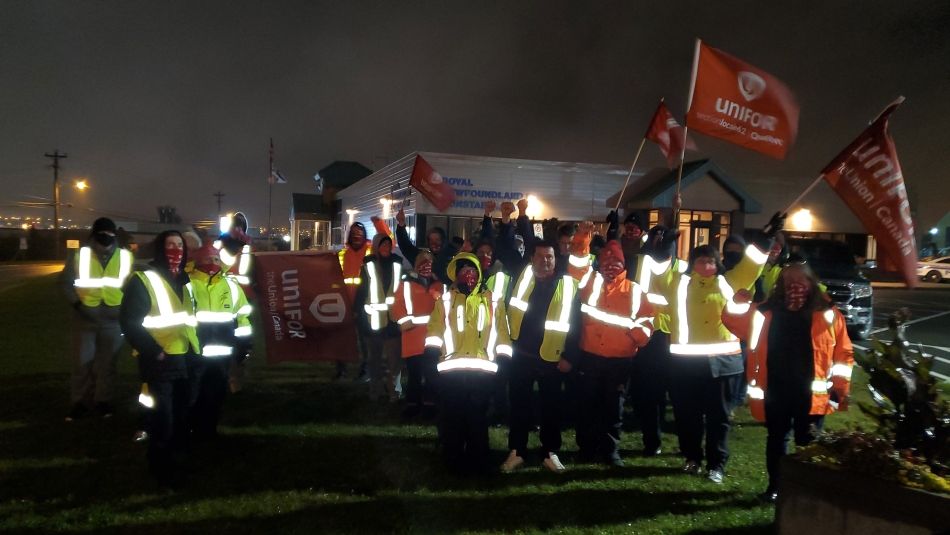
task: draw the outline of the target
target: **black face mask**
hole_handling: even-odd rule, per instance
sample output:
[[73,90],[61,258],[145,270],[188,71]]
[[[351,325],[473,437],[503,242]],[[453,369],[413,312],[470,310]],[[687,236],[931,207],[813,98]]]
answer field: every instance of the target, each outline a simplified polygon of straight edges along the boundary
[[108,234],[102,233],[97,233],[93,235],[93,237],[96,243],[103,247],[111,247],[115,242],[115,237]]
[[738,251],[723,252],[722,262],[724,267],[729,270],[736,266],[740,262],[744,256],[742,252]]

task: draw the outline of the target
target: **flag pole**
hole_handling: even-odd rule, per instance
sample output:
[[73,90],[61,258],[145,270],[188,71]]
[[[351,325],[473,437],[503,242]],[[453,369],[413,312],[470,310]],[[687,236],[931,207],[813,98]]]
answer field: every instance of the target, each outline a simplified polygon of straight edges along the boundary
[[[690,85],[687,102],[686,111],[684,118],[684,136],[679,169],[677,174],[676,191],[676,196],[680,196],[681,186],[681,182],[685,158],[688,135],[688,115],[690,110],[695,88],[698,68],[698,63],[701,41],[698,37],[695,43],[694,56],[692,68]],[[674,210],[674,223],[677,219],[678,215],[678,210]]]
[[820,174],[797,198],[790,203],[783,213],[787,214],[793,207],[797,204],[813,189],[817,186],[820,181],[824,178],[824,174]]
[[647,139],[646,139],[645,135],[641,140],[641,141],[632,164],[630,168],[623,187],[617,200],[615,211],[619,210],[619,206],[622,201],[625,190],[632,176],[632,174],[641,154],[643,148]]
[[271,225],[272,223],[272,190],[274,182],[273,167],[273,152],[274,154],[273,138],[270,138],[269,157],[268,191],[268,223],[267,228],[268,236],[272,235],[273,233]]

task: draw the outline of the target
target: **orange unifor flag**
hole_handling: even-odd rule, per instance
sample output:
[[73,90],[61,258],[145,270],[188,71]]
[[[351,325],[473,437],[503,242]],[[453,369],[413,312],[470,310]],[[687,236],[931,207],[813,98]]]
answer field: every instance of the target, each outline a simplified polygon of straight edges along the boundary
[[795,140],[798,128],[799,108],[794,95],[782,81],[767,72],[726,53],[698,41],[687,118],[688,129],[713,136],[778,159],[783,159]]

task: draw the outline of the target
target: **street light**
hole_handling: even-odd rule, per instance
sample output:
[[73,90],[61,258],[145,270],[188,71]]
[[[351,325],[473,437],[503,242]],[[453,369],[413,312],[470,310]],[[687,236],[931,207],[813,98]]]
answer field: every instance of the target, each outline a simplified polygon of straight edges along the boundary
[[80,179],[75,182],[74,186],[77,190],[81,191],[85,191],[85,190],[90,187],[85,179]]

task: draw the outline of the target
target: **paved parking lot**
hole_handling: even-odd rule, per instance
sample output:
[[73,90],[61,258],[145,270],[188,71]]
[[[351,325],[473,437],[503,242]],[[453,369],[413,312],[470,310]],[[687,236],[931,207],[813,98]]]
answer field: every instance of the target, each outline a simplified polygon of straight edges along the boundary
[[[904,307],[910,309],[911,317],[906,331],[907,339],[915,344],[920,344],[926,352],[933,355],[937,359],[934,366],[934,374],[946,381],[950,381],[950,284],[924,284],[919,288],[912,290],[901,288],[875,286],[874,297],[875,330],[871,334],[886,340],[889,336],[887,329],[887,320],[894,311]],[[868,347],[862,342],[856,342],[858,346]]]

